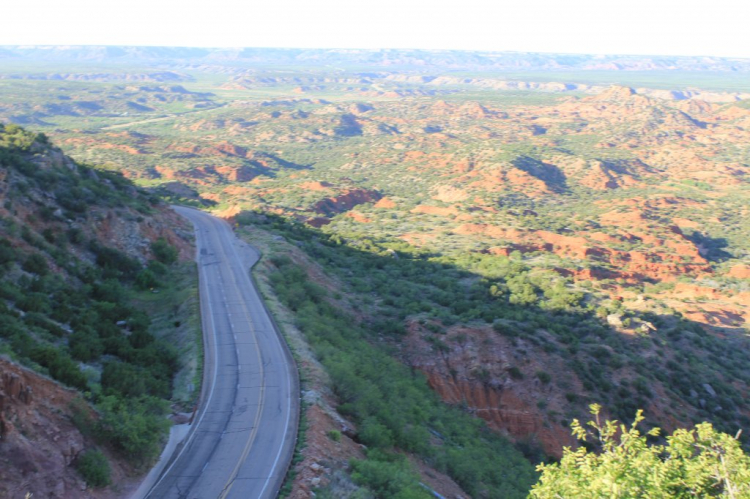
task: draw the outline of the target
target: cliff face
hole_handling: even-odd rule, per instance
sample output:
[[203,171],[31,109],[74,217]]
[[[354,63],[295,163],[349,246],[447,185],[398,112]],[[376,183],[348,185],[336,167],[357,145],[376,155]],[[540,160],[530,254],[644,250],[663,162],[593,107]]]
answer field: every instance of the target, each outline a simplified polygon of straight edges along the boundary
[[457,405],[464,405],[470,412],[486,421],[491,428],[511,436],[516,440],[531,439],[539,443],[546,454],[558,458],[562,457],[562,447],[574,445],[570,431],[558,425],[545,422],[544,414],[525,400],[513,386],[491,386],[479,380],[468,377],[457,378],[439,370],[425,371],[429,385],[446,403]]
[[[518,340],[515,345],[488,328],[471,328],[459,326],[449,329],[441,340],[451,345],[449,349],[442,348],[438,355],[433,348],[434,341],[428,331],[415,322],[410,324],[405,351],[410,364],[425,375],[430,386],[447,403],[464,407],[470,412],[486,421],[491,428],[519,440],[535,441],[550,456],[561,457],[563,446],[575,445],[566,421],[556,421],[548,416],[548,411],[563,412],[567,404],[564,395],[557,385],[562,383],[573,392],[581,391],[580,382],[559,359],[531,349]],[[543,371],[549,373],[554,377],[552,381],[542,382],[536,374]]]
[[[89,488],[75,469],[75,460],[84,451],[94,445],[90,438],[84,435],[72,422],[74,402],[81,396],[74,391],[63,387],[57,383],[0,358],[0,497],[21,498],[30,493],[34,497],[67,498],[106,498],[118,496],[113,491],[94,490]],[[113,483],[121,482],[127,472],[117,461],[110,459]],[[93,415],[83,403],[79,406]]]

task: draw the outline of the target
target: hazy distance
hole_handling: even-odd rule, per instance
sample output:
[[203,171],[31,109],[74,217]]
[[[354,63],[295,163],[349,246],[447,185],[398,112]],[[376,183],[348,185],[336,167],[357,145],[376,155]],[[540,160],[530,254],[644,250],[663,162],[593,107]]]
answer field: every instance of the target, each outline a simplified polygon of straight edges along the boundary
[[73,0],[62,2],[39,0],[31,10],[18,1],[5,6],[0,21],[0,45],[127,45],[150,46],[346,48],[412,48],[573,53],[750,57],[750,32],[745,28],[750,15],[750,3],[729,0],[716,0],[709,5],[695,0],[637,0],[622,2],[540,0],[529,2],[494,2],[479,0],[456,2],[447,0],[415,1],[386,0],[370,3],[336,0],[253,2],[218,0],[208,3],[194,0],[153,2],[145,0],[102,2],[90,0]]

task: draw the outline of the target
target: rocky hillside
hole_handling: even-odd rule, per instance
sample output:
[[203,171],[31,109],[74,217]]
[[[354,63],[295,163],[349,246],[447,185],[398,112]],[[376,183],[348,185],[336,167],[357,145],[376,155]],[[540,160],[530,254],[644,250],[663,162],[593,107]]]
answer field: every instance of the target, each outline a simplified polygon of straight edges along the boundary
[[[0,358],[0,450],[0,494],[4,497],[24,497],[29,493],[35,496],[62,498],[73,497],[89,498],[118,497],[118,492],[92,489],[75,469],[77,460],[89,449],[96,448],[96,441],[74,424],[74,418],[82,416],[78,411],[88,411],[90,417],[96,416],[81,399],[81,394],[37,373],[24,368],[15,363]],[[134,470],[111,452],[108,457],[111,469],[111,481],[122,484]]]
[[[14,125],[0,128],[0,355],[0,494],[4,497],[42,496],[49,497],[114,497],[124,494],[135,476],[159,453],[159,443],[167,425],[165,400],[172,398],[174,375],[182,369],[183,358],[163,340],[165,333],[138,302],[138,294],[168,288],[181,261],[192,259],[191,234],[186,224],[157,199],[151,198],[122,177],[77,164],[49,143],[45,135],[30,133]],[[128,424],[140,425],[139,436],[128,432]],[[144,435],[150,441],[138,443]]]

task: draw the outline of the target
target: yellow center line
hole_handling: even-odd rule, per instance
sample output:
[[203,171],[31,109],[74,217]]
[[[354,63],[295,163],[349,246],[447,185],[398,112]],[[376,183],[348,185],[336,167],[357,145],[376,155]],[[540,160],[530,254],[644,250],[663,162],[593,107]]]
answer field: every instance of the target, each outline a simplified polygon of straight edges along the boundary
[[[260,348],[254,328],[252,326],[252,320],[246,303],[240,291],[234,272],[230,272],[235,290],[240,298],[240,303],[249,325],[250,330],[256,345],[256,352],[259,364],[261,380],[259,402],[255,418],[253,429],[244,448],[240,458],[223,488],[219,498],[223,499],[227,496],[233,485],[240,468],[247,456],[257,435],[262,410],[264,405],[265,387],[265,379],[263,363],[260,352]],[[228,256],[225,250],[223,255]],[[238,359],[238,368],[239,366],[239,357]],[[237,257],[235,250],[235,258]]]

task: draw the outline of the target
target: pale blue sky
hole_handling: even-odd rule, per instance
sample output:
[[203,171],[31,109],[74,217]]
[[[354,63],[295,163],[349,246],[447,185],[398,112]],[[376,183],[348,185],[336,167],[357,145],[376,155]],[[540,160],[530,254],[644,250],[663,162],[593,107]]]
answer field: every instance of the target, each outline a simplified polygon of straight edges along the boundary
[[413,48],[555,52],[607,54],[710,55],[750,58],[750,1],[706,0],[537,0],[491,1],[469,0],[381,0],[374,2],[359,0],[213,0],[209,1],[135,0],[35,0],[32,7],[22,2],[7,2],[0,13],[0,44],[82,44],[238,47]]

